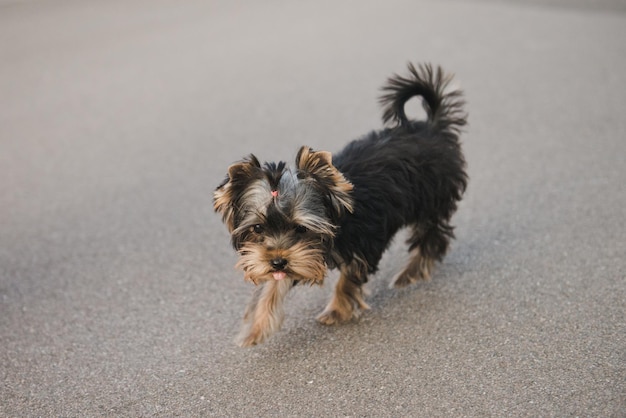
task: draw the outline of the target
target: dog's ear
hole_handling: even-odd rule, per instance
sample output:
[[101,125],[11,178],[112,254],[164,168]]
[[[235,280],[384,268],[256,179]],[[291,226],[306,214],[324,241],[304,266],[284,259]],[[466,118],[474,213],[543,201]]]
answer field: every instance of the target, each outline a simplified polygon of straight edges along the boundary
[[337,216],[341,216],[346,211],[353,212],[351,192],[354,187],[332,163],[332,153],[325,151],[315,151],[307,146],[303,146],[299,151],[296,158],[296,166],[298,170],[298,176],[302,178],[312,178],[326,192],[331,207]]
[[214,193],[214,210],[222,215],[223,221],[231,233],[235,228],[235,223],[236,213],[239,206],[239,199],[242,194],[250,183],[252,181],[258,178],[261,172],[261,167],[257,158],[252,154],[245,159],[230,166],[225,180],[218,186]]

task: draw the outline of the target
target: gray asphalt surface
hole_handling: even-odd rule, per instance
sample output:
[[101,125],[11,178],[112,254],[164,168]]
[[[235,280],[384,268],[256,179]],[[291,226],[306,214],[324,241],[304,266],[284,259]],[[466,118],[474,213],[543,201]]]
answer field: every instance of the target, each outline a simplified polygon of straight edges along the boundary
[[[179,2],[136,0],[97,2],[59,1],[0,1],[0,416],[8,416],[524,416],[626,417],[626,7],[623,2],[457,1],[313,2]],[[377,97],[382,83],[392,72],[403,72],[407,61],[431,61],[454,73],[466,94],[470,124],[463,138],[471,182],[456,218],[457,240],[431,281],[403,290],[389,290],[386,285],[406,256],[401,236],[394,241],[369,285],[371,310],[356,322],[327,329],[313,319],[324,306],[337,276],[331,275],[323,288],[297,288],[289,297],[284,327],[269,343],[247,350],[233,344],[251,288],[233,267],[236,261],[220,218],[212,212],[212,192],[232,162],[252,152],[264,160],[292,160],[300,144],[335,151],[347,141],[381,126]]]

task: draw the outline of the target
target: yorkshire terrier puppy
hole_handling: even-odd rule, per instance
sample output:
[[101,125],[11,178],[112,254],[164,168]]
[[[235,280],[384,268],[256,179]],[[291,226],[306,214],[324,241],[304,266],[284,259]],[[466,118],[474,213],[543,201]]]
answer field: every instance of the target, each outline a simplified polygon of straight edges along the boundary
[[[340,274],[332,299],[317,320],[327,325],[348,321],[367,308],[362,286],[377,269],[381,256],[398,230],[403,227],[410,228],[408,265],[392,280],[392,287],[402,287],[430,277],[434,262],[442,260],[454,235],[449,222],[467,185],[465,163],[458,137],[466,119],[461,91],[448,89],[452,77],[428,64],[415,67],[409,64],[407,77],[395,75],[388,80],[380,101],[383,106],[383,122],[389,126],[351,142],[341,151],[333,155],[304,146],[298,151],[293,170],[283,162],[260,164],[254,154],[230,166],[226,178],[214,193],[214,207],[230,231],[232,244],[240,256],[237,266],[243,270],[244,278],[258,286],[244,314],[244,325],[238,341],[241,346],[251,346],[262,342],[279,329],[284,317],[283,302],[290,289],[297,284],[322,284],[329,268],[339,268]],[[426,122],[407,119],[404,108],[406,101],[415,96],[421,97],[427,116]]]

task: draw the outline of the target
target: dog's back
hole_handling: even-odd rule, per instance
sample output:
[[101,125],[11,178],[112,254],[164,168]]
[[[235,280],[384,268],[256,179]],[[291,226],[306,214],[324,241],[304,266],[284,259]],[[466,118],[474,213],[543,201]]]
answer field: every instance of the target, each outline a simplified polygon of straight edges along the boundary
[[[412,232],[408,242],[416,260],[394,284],[401,286],[429,276],[432,264],[444,256],[453,235],[453,228],[448,223],[466,187],[465,162],[458,139],[461,128],[466,124],[462,95],[459,90],[445,91],[452,79],[439,68],[435,70],[429,65],[409,66],[410,77],[394,75],[382,89],[385,93],[380,100],[383,107],[383,121],[394,126],[370,134],[349,144],[333,157],[333,163],[353,185],[354,211],[343,219],[335,244],[335,249],[345,264],[356,258],[366,260],[368,272],[375,272],[382,254],[397,231],[404,226],[411,226]],[[428,118],[425,122],[408,119],[404,109],[406,102],[414,96],[421,96]]]

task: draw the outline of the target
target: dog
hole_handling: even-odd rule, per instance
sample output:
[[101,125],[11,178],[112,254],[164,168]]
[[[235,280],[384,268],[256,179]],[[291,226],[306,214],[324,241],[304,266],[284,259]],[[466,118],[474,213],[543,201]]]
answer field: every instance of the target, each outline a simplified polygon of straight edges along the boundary
[[[408,263],[392,281],[392,287],[401,287],[430,278],[434,263],[442,260],[454,235],[450,220],[467,186],[466,164],[458,138],[467,119],[462,91],[450,88],[452,76],[429,64],[409,65],[407,77],[394,74],[382,88],[383,123],[386,127],[351,142],[337,154],[302,146],[297,154],[294,168],[288,168],[285,162],[267,162],[263,166],[253,154],[229,167],[225,179],[214,192],[214,208],[221,216],[231,235],[232,245],[240,257],[236,265],[244,274],[244,278],[257,286],[244,314],[244,324],[237,341],[240,346],[252,346],[263,342],[280,328],[284,318],[283,302],[290,289],[299,284],[322,285],[328,269],[338,268],[340,273],[332,299],[317,319],[327,325],[348,321],[369,308],[364,299],[363,286],[377,269],[380,259],[398,229],[409,227],[408,243],[410,255]],[[416,96],[421,97],[428,120],[417,121],[407,118],[404,107],[407,101]]]

